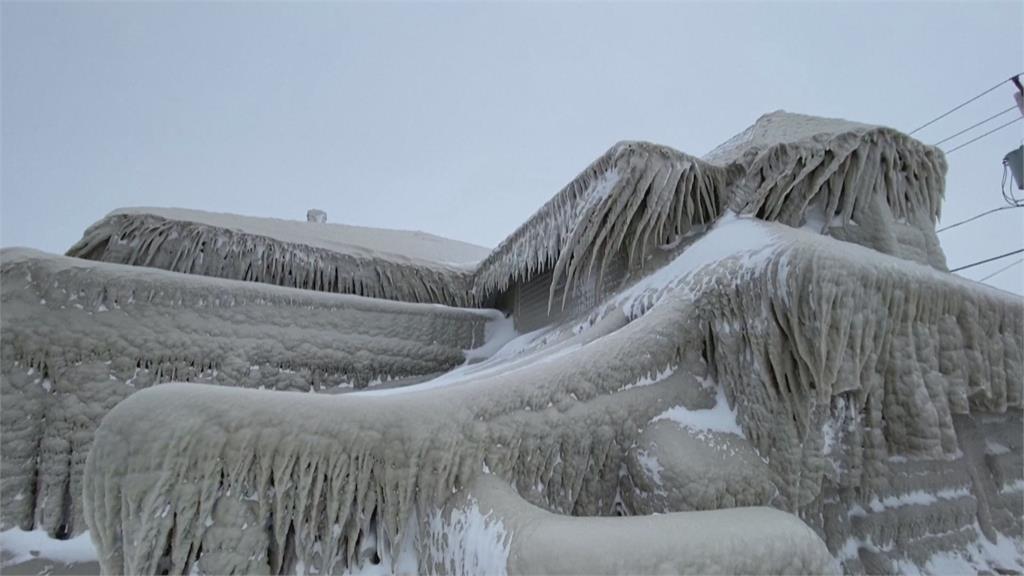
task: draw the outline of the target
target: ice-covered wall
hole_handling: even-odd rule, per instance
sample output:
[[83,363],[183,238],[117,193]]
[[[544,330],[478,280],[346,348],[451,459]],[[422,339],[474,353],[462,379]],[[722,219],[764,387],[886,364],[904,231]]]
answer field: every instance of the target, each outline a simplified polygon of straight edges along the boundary
[[80,260],[21,249],[0,251],[3,320],[0,389],[2,396],[2,525],[38,528],[60,535],[82,532],[81,473],[95,427],[106,412],[131,393],[163,381],[192,381],[250,388],[331,392],[443,372],[464,361],[464,350],[482,345],[487,322],[501,317],[495,313],[327,294]]
[[[414,513],[420,520],[442,511],[452,492],[469,487],[484,470],[514,486],[521,497],[554,513],[581,517],[736,506],[773,506],[802,517],[851,571],[864,569],[859,550],[888,544],[856,540],[867,529],[833,519],[900,494],[892,485],[894,462],[956,459],[962,450],[953,415],[987,417],[1021,409],[1023,307],[1020,299],[934,270],[823,236],[747,218],[731,218],[685,249],[667,267],[610,299],[606,313],[621,309],[623,321],[555,332],[467,377],[413,386],[389,395],[363,393],[329,398],[196,386],[164,386],[130,397],[105,419],[87,465],[85,496],[89,523],[108,571],[149,572],[170,561],[172,570],[186,570],[197,558],[201,571],[290,571],[297,565],[338,572],[356,563],[361,545],[372,537],[377,557],[397,558],[411,534],[402,530]],[[593,569],[625,569],[610,551],[601,552],[602,533],[631,529],[633,519],[577,518],[573,536],[594,553]],[[694,442],[641,455],[652,429],[696,413]],[[534,546],[506,566],[513,571],[559,571],[566,557]],[[706,451],[697,461],[727,460],[716,470],[703,474],[683,468],[696,447]],[[723,401],[735,420],[722,430],[700,424]],[[772,487],[728,472],[756,459]],[[736,512],[723,527],[753,539],[758,529]],[[812,538],[805,552],[786,548],[792,566],[815,567]],[[741,570],[747,561],[780,557],[753,551],[720,565],[723,571]],[[966,520],[981,507],[956,509],[942,527]],[[645,566],[674,565],[670,549],[660,550]],[[965,494],[976,504],[989,495],[972,483]],[[164,415],[143,428],[137,423],[159,406]],[[236,549],[235,556],[203,556],[210,549]],[[1005,523],[1002,530],[1019,539],[1019,524]],[[939,548],[916,539],[925,557]],[[855,554],[845,559],[843,548],[852,537]],[[509,542],[527,542],[512,528]]]
[[138,266],[152,267],[192,274],[272,284],[287,287],[405,301],[465,306],[476,303],[471,293],[471,266],[487,254],[487,249],[418,232],[372,229],[341,225],[258,218],[176,209],[145,208],[115,211],[90,227],[79,242],[68,250],[67,256]]
[[[727,265],[701,293],[700,309],[707,320],[708,349],[714,352],[715,379],[742,397],[739,410],[747,426],[779,427],[773,435],[790,439],[770,448],[756,432],[750,439],[770,461],[801,461],[811,442],[825,442],[821,434],[829,418],[842,411],[838,401],[853,403],[849,410],[885,429],[887,436],[864,437],[864,448],[883,460],[890,452],[934,457],[957,450],[952,415],[971,411],[1000,412],[1021,406],[1024,312],[1019,298],[919,265],[909,264],[848,243],[831,242],[820,236],[790,229],[773,229],[773,234],[788,247],[784,255],[770,259],[761,274],[739,267],[731,275]],[[783,494],[795,509],[815,499],[820,481],[812,473],[794,469],[793,480],[808,481],[807,491],[799,482],[788,482]],[[863,471],[865,486],[871,487],[871,475],[886,473],[866,468],[853,451],[842,452],[855,460],[844,464],[847,470]],[[758,375],[755,386],[750,381],[750,373]]]
[[[755,475],[762,466],[730,435],[710,435],[742,470],[733,471],[724,462],[700,474],[691,464],[721,456],[697,448],[691,433],[673,436],[676,448],[663,442],[650,453],[662,456],[660,467],[677,475],[677,494],[667,493],[672,508],[767,503],[796,513],[822,533],[832,550],[852,570],[897,571],[895,560],[908,555],[921,566],[935,552],[957,550],[986,534],[995,540],[997,532],[1021,543],[1022,473],[1019,463],[1024,351],[1024,303],[1020,298],[919,265],[909,264],[861,247],[798,230],[761,226],[775,238],[769,241],[747,229],[747,259],[721,259],[696,291],[710,369],[707,376],[722,385],[736,411],[746,436],[772,472],[773,496]],[[1006,443],[1009,460],[964,437],[964,427],[976,420],[991,422],[990,440]],[[693,253],[720,241],[713,232],[688,249]],[[739,220],[721,225],[749,228],[751,223]],[[657,489],[641,500],[658,503]]]

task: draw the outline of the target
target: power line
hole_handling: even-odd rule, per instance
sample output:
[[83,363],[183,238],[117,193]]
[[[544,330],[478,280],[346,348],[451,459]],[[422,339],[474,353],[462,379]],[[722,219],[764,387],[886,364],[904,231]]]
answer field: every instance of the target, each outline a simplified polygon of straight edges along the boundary
[[[926,123],[910,132],[908,133],[911,135],[936,122],[982,97],[1000,87],[1010,79],[1006,79],[1001,81],[995,85],[979,94],[960,104],[946,112]],[[1020,75],[1020,74],[1013,76],[1015,77]]]
[[1004,128],[1009,126],[1018,121],[1024,118],[1024,116],[1018,116],[1018,117],[983,134],[949,150],[945,151],[946,156],[947,155],[983,138]]
[[987,215],[1004,210],[1018,208],[1024,208],[1024,205],[1010,205],[1006,206],[1003,206],[986,211],[961,221],[957,222],[936,230],[936,234],[948,230],[978,219]]
[[950,270],[951,273],[956,272],[974,267],[983,264],[1018,254],[1024,252],[1024,247],[1011,252],[1004,254],[979,261]]
[[979,282],[983,282],[1002,273],[1011,268],[1024,262],[1024,258],[1021,258],[1010,264],[980,279]]
[[933,144],[935,146],[937,146],[955,138],[977,127],[1013,110],[1017,109],[1016,104],[1006,109],[983,120],[948,137]]

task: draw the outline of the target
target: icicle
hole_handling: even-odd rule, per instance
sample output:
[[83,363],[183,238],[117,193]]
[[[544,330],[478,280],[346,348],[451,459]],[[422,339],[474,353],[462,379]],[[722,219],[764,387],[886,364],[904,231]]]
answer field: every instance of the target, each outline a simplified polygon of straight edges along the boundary
[[[67,480],[79,478],[95,427],[110,406],[139,389],[174,380],[287,390],[307,390],[312,386],[350,386],[359,371],[386,379],[445,372],[464,361],[464,351],[480,340],[487,321],[499,315],[494,312],[364,299],[253,284],[54,256],[32,251],[4,249],[0,271],[3,277],[2,374],[4,416],[0,420],[5,494],[29,493],[35,469],[47,478],[38,497],[25,498],[13,509],[5,496],[2,516],[10,522],[30,526],[38,509],[42,528],[54,533],[62,525],[78,531],[83,529],[77,488],[62,501]],[[49,374],[53,394],[14,369],[12,363],[23,358]],[[37,449],[45,433],[53,435],[52,444],[64,447],[43,457]],[[12,492],[7,473],[16,473],[25,484]],[[36,425],[48,413],[49,431]],[[277,365],[288,365],[288,371],[271,368]],[[72,512],[63,512],[64,501]]]
[[[684,283],[631,323],[564,356],[482,376],[453,387],[381,397],[354,396],[315,398],[198,386],[156,387],[120,405],[104,422],[85,480],[87,515],[111,571],[148,571],[166,552],[159,539],[144,542],[130,556],[117,553],[125,535],[161,533],[169,522],[155,514],[169,493],[176,509],[216,511],[225,501],[223,486],[261,486],[253,522],[270,525],[273,543],[247,542],[248,556],[274,556],[270,568],[290,569],[286,549],[323,571],[353,566],[364,546],[382,558],[394,556],[414,511],[423,520],[443,506],[455,489],[470,486],[484,465],[534,503],[557,513],[585,516],[610,513],[621,479],[616,476],[641,428],[669,407],[693,401],[704,389],[693,376],[713,376],[742,428],[779,492],[775,505],[799,514],[831,538],[839,537],[807,514],[819,505],[831,472],[825,455],[828,417],[851,413],[843,454],[841,479],[870,497],[885,478],[890,452],[941,459],[957,446],[951,419],[956,412],[999,412],[1021,404],[1024,309],[1017,298],[929,269],[777,224],[742,219],[739,237],[749,244],[727,259],[678,278]],[[623,392],[624,385],[669,365],[676,367],[672,379]],[[214,533],[192,529],[170,550],[208,548]],[[736,242],[728,226],[714,229],[690,250]],[[977,383],[964,379],[953,351],[976,359]],[[246,518],[226,514],[222,533],[233,534]],[[254,569],[207,557],[209,569]],[[315,544],[333,539],[343,551],[329,557]],[[183,477],[203,489],[174,492]],[[166,478],[166,484],[136,481],[136,477]],[[130,465],[139,475],[119,474],[118,465]],[[153,422],[153,414],[164,414],[168,422]]]
[[478,267],[474,280],[474,291],[480,300],[506,289],[511,281],[522,282],[543,271],[554,268],[551,296],[564,279],[567,295],[580,275],[589,276],[596,269],[601,276],[611,259],[626,243],[627,238],[633,238],[628,247],[632,253],[638,237],[647,238],[668,223],[676,232],[693,227],[695,217],[714,219],[726,205],[726,169],[711,165],[670,148],[644,142],[622,142],[614,146],[586,169],[491,253]]
[[[941,151],[889,128],[864,127],[834,134],[823,134],[794,142],[779,143],[756,152],[733,198],[734,209],[740,213],[797,227],[803,225],[810,205],[820,205],[824,213],[824,232],[890,254],[923,262],[941,270],[947,269],[933,228],[940,215],[946,164]],[[916,241],[907,234],[894,232],[897,225],[916,228]]]
[[[258,282],[318,291],[338,290],[349,284],[324,281],[334,275],[349,276],[355,288],[344,292],[380,298],[413,302],[430,302],[461,307],[478,305],[471,288],[471,272],[442,265],[393,260],[381,255],[351,254],[277,240],[269,237],[182,220],[167,220],[159,216],[143,213],[114,213],[90,227],[77,244],[67,251],[67,255],[87,259],[159,268],[186,273]],[[200,254],[200,245],[206,246]]]

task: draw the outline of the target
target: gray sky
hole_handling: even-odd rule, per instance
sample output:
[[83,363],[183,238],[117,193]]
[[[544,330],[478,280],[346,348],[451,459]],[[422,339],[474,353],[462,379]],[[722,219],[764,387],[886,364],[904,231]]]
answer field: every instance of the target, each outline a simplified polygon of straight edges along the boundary
[[[771,110],[781,109],[887,125],[907,131],[1024,68],[1024,2],[543,4],[39,3],[2,3],[2,179],[0,243],[64,252],[90,224],[118,206],[174,206],[303,220],[307,207],[324,208],[332,222],[421,230],[493,247],[611,144],[621,139],[646,139],[701,155]],[[1024,121],[950,155],[943,223],[949,223],[1000,205],[1001,157],[1024,140]],[[940,235],[951,268],[1024,246],[1024,209],[1000,213]],[[930,144],[1013,104],[1008,85],[916,136]],[[989,280],[995,286],[1024,294],[1024,263]],[[1015,257],[964,272],[978,279],[1014,261]]]

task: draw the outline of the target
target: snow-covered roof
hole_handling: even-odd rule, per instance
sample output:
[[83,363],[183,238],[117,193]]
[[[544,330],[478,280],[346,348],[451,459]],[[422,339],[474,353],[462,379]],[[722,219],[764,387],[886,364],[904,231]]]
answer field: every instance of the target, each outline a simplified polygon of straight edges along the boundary
[[272,238],[283,241],[373,258],[406,260],[430,266],[438,265],[463,267],[477,263],[489,254],[488,248],[423,232],[358,226],[335,223],[321,223],[275,218],[260,217],[178,208],[146,207],[128,207],[115,210],[108,215],[151,215],[169,220],[191,222]]
[[730,161],[744,173],[733,188],[731,208],[736,212],[797,227],[811,225],[821,232],[886,253],[928,264],[940,270],[946,270],[945,260],[933,227],[939,217],[944,193],[945,157],[940,149],[930,146],[894,129],[834,119],[814,117],[780,111],[763,116],[751,127],[705,157],[718,162]]
[[381,229],[335,224],[253,217],[171,208],[128,208],[116,210],[86,230],[81,240],[68,250],[66,255],[117,263],[161,268],[184,273],[244,280],[319,291],[342,293],[395,300],[463,306],[475,304],[470,288],[472,266],[489,252],[485,248],[420,232]]
[[555,268],[554,284],[563,279],[570,285],[576,276],[587,276],[596,266],[599,274],[613,254],[625,247],[631,260],[646,247],[648,240],[668,234],[684,234],[692,225],[712,222],[726,205],[727,170],[710,164],[671,148],[647,142],[624,141],[616,144],[584,170],[506,239],[480,265],[475,275],[474,290],[482,296],[504,290],[510,283],[527,280],[535,274]]
[[[756,123],[700,159],[671,148],[647,142],[622,141],[593,162],[493,250],[420,232],[243,216],[170,208],[126,208],[115,211],[89,229],[68,255],[332,292],[461,306],[478,305],[513,284],[553,271],[551,291],[596,273],[600,279],[609,261],[622,255],[632,267],[656,245],[670,244],[716,220],[726,209],[794,226],[804,225],[808,211],[819,213],[826,224],[872,223],[842,238],[946,269],[933,229],[940,210],[946,166],[942,152],[895,130],[861,123],[777,111],[760,117]],[[893,232],[896,226],[909,226],[915,230]]]
[[[882,197],[896,218],[926,227],[937,219],[944,190],[945,161],[941,152],[893,129],[844,120],[777,111],[762,116],[753,125],[699,159],[668,147],[645,142],[619,142],[597,159],[497,247],[477,268],[473,289],[481,296],[503,290],[511,283],[527,280],[536,274],[554,268],[554,283],[600,271],[617,250],[625,249],[631,264],[648,247],[648,240],[683,236],[694,227],[714,221],[728,205],[736,211],[799,226],[808,207],[818,201],[829,216],[848,222],[865,210],[865,198]],[[944,269],[944,260],[940,254],[930,254],[926,259]]]
[[821,134],[830,134],[878,128],[877,126],[835,118],[827,118],[787,112],[782,109],[763,115],[752,125],[721,144],[702,157],[705,161],[720,164],[725,164],[738,160],[746,150],[754,148],[761,149],[778,144],[797,142]]

